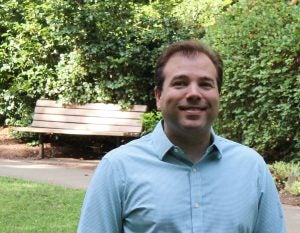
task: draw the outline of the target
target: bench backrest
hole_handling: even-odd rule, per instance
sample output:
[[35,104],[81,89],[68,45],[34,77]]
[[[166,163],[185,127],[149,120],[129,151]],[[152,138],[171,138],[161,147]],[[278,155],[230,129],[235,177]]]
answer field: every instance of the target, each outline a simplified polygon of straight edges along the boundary
[[63,105],[51,100],[38,100],[35,108],[33,120],[31,127],[38,128],[47,128],[49,133],[54,132],[58,133],[77,134],[122,136],[136,137],[139,136],[142,131],[142,114],[146,111],[147,107],[144,105],[134,105],[132,108],[124,110],[118,105],[114,104],[92,103],[81,105]]

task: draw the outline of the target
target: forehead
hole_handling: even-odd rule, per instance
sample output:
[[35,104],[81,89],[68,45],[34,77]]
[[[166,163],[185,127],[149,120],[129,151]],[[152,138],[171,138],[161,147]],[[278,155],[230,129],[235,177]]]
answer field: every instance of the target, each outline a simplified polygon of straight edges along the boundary
[[217,71],[215,66],[211,60],[206,54],[202,53],[189,54],[189,55],[184,54],[180,53],[176,53],[171,57],[170,58],[166,64],[163,71],[165,78],[171,78],[177,76],[191,76],[208,77],[213,79],[217,79]]

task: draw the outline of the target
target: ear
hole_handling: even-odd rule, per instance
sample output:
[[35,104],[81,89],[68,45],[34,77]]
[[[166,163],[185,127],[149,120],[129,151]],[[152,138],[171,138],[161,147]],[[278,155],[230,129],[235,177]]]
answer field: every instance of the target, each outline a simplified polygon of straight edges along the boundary
[[156,105],[158,110],[160,110],[160,105],[161,91],[158,87],[155,87],[154,90],[154,92],[156,100]]

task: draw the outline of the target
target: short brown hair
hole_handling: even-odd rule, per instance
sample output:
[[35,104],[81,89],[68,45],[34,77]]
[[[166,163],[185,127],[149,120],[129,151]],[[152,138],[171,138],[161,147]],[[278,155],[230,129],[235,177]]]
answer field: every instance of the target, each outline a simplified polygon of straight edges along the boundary
[[162,90],[163,84],[165,78],[163,72],[165,66],[169,60],[172,56],[179,53],[185,56],[191,56],[195,55],[199,53],[203,53],[208,56],[214,65],[217,71],[217,79],[218,91],[221,92],[221,88],[223,80],[223,63],[221,58],[219,54],[203,43],[199,41],[195,40],[187,40],[183,41],[176,42],[167,47],[158,59],[155,70],[155,84],[158,89]]

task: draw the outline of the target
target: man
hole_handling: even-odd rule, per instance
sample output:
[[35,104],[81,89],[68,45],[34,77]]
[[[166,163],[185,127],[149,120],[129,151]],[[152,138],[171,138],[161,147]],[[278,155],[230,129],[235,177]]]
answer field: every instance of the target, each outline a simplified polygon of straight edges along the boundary
[[159,59],[156,69],[156,80],[155,95],[158,109],[162,112],[163,120],[159,122],[153,132],[139,139],[135,140],[112,151],[103,158],[95,173],[86,195],[77,232],[120,233],[229,233],[285,233],[282,209],[276,188],[269,171],[261,156],[249,148],[216,135],[212,129],[212,125],[218,114],[220,89],[222,84],[223,68],[222,62],[218,55],[209,48],[198,41],[181,41],[173,44],[166,49]]

